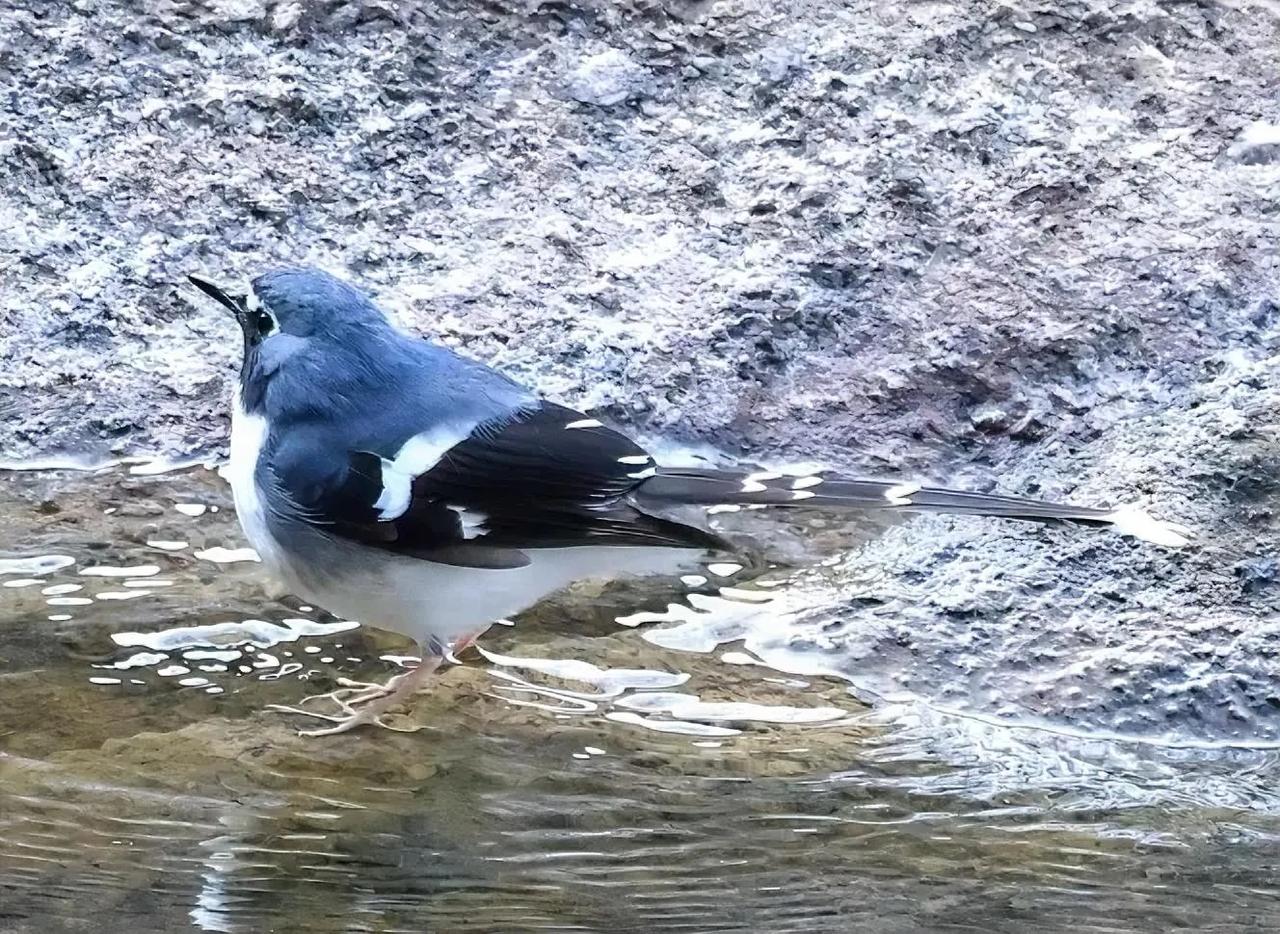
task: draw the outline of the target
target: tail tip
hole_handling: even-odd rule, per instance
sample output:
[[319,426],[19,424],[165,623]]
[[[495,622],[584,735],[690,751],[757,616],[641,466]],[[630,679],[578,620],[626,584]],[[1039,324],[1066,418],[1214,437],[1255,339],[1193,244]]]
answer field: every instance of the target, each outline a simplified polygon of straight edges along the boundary
[[1121,534],[1164,547],[1179,548],[1188,545],[1194,533],[1186,526],[1156,519],[1144,510],[1131,506],[1117,509],[1105,517],[1114,529]]

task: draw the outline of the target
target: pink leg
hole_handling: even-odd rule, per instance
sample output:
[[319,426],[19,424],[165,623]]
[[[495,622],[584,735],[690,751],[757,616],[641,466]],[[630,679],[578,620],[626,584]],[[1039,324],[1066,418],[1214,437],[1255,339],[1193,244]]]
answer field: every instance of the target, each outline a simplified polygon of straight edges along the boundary
[[476,643],[479,638],[487,631],[488,626],[465,635],[456,640],[450,647],[448,657],[451,662],[458,664],[458,655]]

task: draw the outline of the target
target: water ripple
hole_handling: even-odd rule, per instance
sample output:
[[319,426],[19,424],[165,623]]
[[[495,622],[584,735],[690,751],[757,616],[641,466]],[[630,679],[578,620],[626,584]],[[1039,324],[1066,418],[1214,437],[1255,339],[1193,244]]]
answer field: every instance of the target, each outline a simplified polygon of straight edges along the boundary
[[[410,664],[407,643],[262,597],[256,562],[245,559],[221,483],[200,468],[142,475],[118,472],[0,477],[0,507],[18,531],[0,565],[0,630],[0,913],[33,931],[98,917],[140,934],[153,931],[576,931],[1053,930],[1225,929],[1232,918],[1276,926],[1271,868],[1280,856],[1280,750],[1164,744],[985,715],[850,666],[838,647],[893,654],[875,625],[852,626],[804,576],[777,570],[754,582],[727,566],[668,580],[565,595],[486,636],[480,654],[445,670],[408,715],[424,727],[418,734],[355,733],[323,742],[298,739],[291,722],[261,708],[331,689],[339,676],[378,680]],[[894,582],[843,580],[845,588],[892,593]]]

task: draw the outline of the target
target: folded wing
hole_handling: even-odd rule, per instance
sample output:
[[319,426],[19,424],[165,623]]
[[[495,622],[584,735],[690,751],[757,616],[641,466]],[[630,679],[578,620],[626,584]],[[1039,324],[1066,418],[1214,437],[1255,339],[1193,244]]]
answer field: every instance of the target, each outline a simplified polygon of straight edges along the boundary
[[527,550],[598,545],[721,548],[726,545],[712,533],[645,513],[628,501],[633,490],[657,472],[652,458],[630,439],[580,412],[546,401],[503,419],[477,424],[468,431],[451,432],[434,427],[398,441],[394,451],[335,451],[322,433],[291,432],[286,448],[270,452],[260,483],[275,483],[278,495],[270,500],[290,504],[292,519],[305,521],[331,535],[398,554],[468,567],[511,568],[528,564]]

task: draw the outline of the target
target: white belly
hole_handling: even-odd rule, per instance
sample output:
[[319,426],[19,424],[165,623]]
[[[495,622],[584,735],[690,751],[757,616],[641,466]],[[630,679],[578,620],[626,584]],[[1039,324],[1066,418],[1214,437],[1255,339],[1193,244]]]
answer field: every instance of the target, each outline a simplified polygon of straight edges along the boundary
[[483,569],[463,568],[400,556],[348,542],[331,539],[319,531],[306,536],[305,553],[291,554],[271,533],[254,473],[267,435],[266,419],[244,413],[237,395],[233,409],[230,462],[226,470],[241,527],[269,573],[297,595],[338,616],[404,634],[422,643],[432,636],[448,644],[532,605],[542,598],[580,579],[644,573],[673,573],[697,558],[699,551],[686,549],[638,547],[583,547],[530,550],[530,565],[513,569]]
[[393,555],[343,543],[334,557],[335,573],[328,574],[315,567],[298,571],[303,595],[334,614],[407,635],[421,643],[433,636],[446,644],[490,626],[493,622],[523,610],[548,595],[582,579],[651,573],[675,573],[697,558],[700,552],[687,549],[636,547],[583,547],[529,550],[530,565],[513,569],[480,569],[459,567]]

